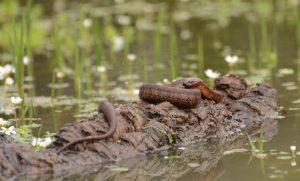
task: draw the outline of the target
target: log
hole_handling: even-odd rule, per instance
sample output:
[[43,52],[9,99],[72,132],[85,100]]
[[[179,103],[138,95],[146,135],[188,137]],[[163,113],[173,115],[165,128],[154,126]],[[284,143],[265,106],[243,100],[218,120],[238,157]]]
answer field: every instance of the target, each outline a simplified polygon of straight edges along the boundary
[[[108,125],[101,112],[90,118],[66,125],[56,134],[54,143],[45,150],[36,152],[28,145],[14,142],[4,135],[0,135],[0,180],[19,178],[37,177],[44,181],[47,177],[56,178],[74,177],[84,179],[96,170],[102,179],[119,180],[121,175],[109,172],[105,164],[114,161],[128,163],[130,170],[125,177],[131,180],[147,175],[144,180],[148,180],[157,176],[164,178],[168,181],[170,174],[175,178],[181,178],[192,170],[179,165],[187,163],[194,159],[201,158],[207,161],[201,163],[194,171],[203,174],[204,181],[208,177],[214,177],[219,174],[208,172],[215,169],[219,172],[222,167],[220,160],[224,151],[234,148],[243,146],[247,140],[246,135],[256,135],[260,127],[264,125],[267,138],[271,139],[277,132],[277,122],[273,120],[276,115],[277,102],[276,98],[277,94],[276,90],[266,84],[258,84],[250,87],[245,80],[233,75],[229,75],[218,78],[215,82],[215,89],[224,92],[227,96],[223,101],[217,104],[213,101],[203,100],[196,108],[188,109],[179,108],[168,102],[153,104],[139,100],[126,104],[115,104],[118,123],[116,132],[111,138],[104,140],[77,144],[59,154],[56,153],[63,146],[76,139],[103,134],[108,130]],[[187,150],[183,152],[183,160],[176,162],[168,163],[157,154],[150,162],[144,155],[158,152],[163,153],[167,150],[190,145]],[[168,169],[160,170],[167,164]]]

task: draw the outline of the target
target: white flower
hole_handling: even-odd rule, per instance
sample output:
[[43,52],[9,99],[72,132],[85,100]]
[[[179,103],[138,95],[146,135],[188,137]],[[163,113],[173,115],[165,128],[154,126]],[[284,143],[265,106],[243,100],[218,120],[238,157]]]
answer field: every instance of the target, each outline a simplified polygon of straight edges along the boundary
[[64,77],[64,73],[60,71],[59,70],[56,74],[56,77],[59,78],[63,78]]
[[0,118],[0,126],[4,126],[9,124],[9,121],[7,121],[2,118]]
[[23,61],[24,65],[28,65],[29,63],[29,57],[28,56],[24,56],[23,59]]
[[134,89],[133,92],[134,94],[138,95],[139,93],[139,89]]
[[11,102],[14,104],[19,104],[24,100],[20,97],[11,97]]
[[129,25],[131,21],[129,16],[121,15],[119,16],[117,16],[117,22],[121,25]]
[[87,18],[83,20],[83,26],[87,28],[91,27],[92,25],[92,20],[89,18]]
[[4,75],[3,72],[0,71],[0,80],[3,80],[4,79]]
[[97,68],[97,72],[102,73],[106,72],[106,67],[104,66],[98,66]]
[[230,64],[234,64],[238,62],[239,61],[239,57],[235,55],[231,56],[229,55],[225,57],[225,61]]
[[133,61],[136,60],[136,55],[134,54],[129,54],[128,53],[127,58],[129,61]]
[[191,38],[192,36],[191,32],[188,30],[183,30],[182,32],[181,30],[180,37],[184,40],[186,40]]
[[7,135],[9,135],[16,134],[15,127],[13,126],[8,127],[10,128],[1,127],[1,128],[0,132],[5,133]]
[[214,71],[210,69],[207,69],[205,72],[206,76],[210,78],[214,79],[220,76],[220,73]]
[[284,75],[289,75],[294,74],[294,70],[293,69],[285,68],[281,68],[283,69],[279,69],[278,72],[279,74]]
[[291,164],[292,167],[297,166],[297,163],[294,159],[293,161],[292,159]]
[[7,77],[5,80],[5,84],[8,85],[13,85],[14,84],[14,80],[10,77]]
[[3,113],[6,115],[10,115],[14,114],[14,110],[10,108],[1,108],[0,111],[1,115]]
[[0,67],[0,80],[3,80],[4,78],[4,73],[5,75],[4,69],[1,65]]
[[52,143],[52,138],[50,137],[46,137],[48,138],[33,138],[32,143],[31,142],[32,146],[34,146],[38,145],[42,147],[46,147],[50,144]]
[[164,84],[169,84],[171,82],[166,78],[164,78],[163,81]]
[[291,151],[294,152],[296,151],[296,146],[295,145],[291,145],[290,148]]
[[116,36],[113,40],[113,50],[116,52],[118,52],[122,50],[124,46],[124,38],[121,36]]
[[183,147],[179,147],[178,149],[181,150],[185,150],[187,148]]
[[4,74],[8,74],[13,73],[15,72],[15,68],[11,65],[10,64],[6,64],[3,68],[3,70]]

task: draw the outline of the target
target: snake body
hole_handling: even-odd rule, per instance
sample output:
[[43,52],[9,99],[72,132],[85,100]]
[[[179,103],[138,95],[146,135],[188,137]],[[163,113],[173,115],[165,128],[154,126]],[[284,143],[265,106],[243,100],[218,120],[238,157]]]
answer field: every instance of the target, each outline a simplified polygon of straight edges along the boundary
[[221,102],[225,96],[222,93],[211,89],[200,79],[196,77],[191,77],[189,78],[181,79],[173,82],[167,86],[161,86],[153,84],[145,84],[140,88],[139,97],[143,100],[153,103],[159,103],[165,101],[169,102],[178,107],[189,108],[193,108],[197,106],[201,100],[201,96],[206,98],[206,99],[215,101],[217,103]]
[[207,84],[200,79],[196,77],[190,77],[192,78],[188,78],[184,79],[183,84],[184,87],[190,89],[198,89],[201,93],[201,95],[209,100],[212,100],[218,103],[222,101],[225,95],[220,92],[219,92],[215,90],[210,89]]
[[154,84],[145,84],[140,88],[139,92],[139,96],[142,100],[153,103],[159,103],[165,101],[169,102],[178,107],[187,108],[193,108],[197,106],[200,103],[201,99],[201,94],[199,90],[191,89],[186,89],[174,87],[156,85]]
[[112,104],[106,101],[103,101],[99,108],[99,111],[103,112],[104,116],[107,121],[109,125],[109,129],[105,134],[98,136],[88,136],[74,141],[69,143],[60,149],[58,152],[59,153],[75,144],[87,141],[97,141],[105,139],[110,137],[115,133],[117,126],[117,118],[115,110]]

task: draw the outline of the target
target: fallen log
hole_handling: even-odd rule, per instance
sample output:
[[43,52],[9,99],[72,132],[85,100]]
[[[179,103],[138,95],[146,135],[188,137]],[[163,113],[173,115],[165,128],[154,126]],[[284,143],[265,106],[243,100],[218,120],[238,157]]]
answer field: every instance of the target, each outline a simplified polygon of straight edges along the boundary
[[[241,139],[242,135],[250,134],[256,134],[259,127],[264,125],[266,129],[270,128],[271,135],[276,134],[276,122],[272,121],[276,113],[277,102],[276,99],[276,90],[265,84],[258,84],[254,86],[249,86],[246,81],[238,77],[230,75],[217,78],[215,88],[220,91],[228,95],[217,105],[214,101],[202,100],[196,108],[188,109],[179,108],[168,102],[163,102],[155,105],[140,100],[130,103],[122,105],[115,105],[118,123],[116,131],[113,137],[100,141],[79,143],[57,155],[57,152],[62,147],[72,141],[89,136],[94,136],[104,134],[108,129],[108,125],[104,118],[103,114],[99,113],[91,118],[85,119],[75,123],[69,124],[62,128],[55,136],[56,139],[48,149],[36,153],[30,146],[23,144],[11,142],[4,135],[0,135],[0,180],[3,180],[16,177],[39,176],[43,175],[43,180],[45,180],[45,175],[52,177],[65,177],[78,174],[85,175],[93,172],[95,167],[99,170],[103,169],[103,165],[109,161],[119,161],[160,151],[168,150],[177,146],[185,146],[193,143],[198,144],[202,151],[191,149],[199,153],[189,157],[208,155],[209,158],[201,173],[206,173],[209,169],[217,166],[224,151],[230,148],[243,145],[247,139]],[[174,176],[182,176],[184,173],[178,170]],[[208,154],[212,144],[214,149],[214,153]],[[170,166],[169,172],[176,172]],[[133,179],[137,175],[133,175],[129,178]],[[168,174],[167,170],[164,174]]]

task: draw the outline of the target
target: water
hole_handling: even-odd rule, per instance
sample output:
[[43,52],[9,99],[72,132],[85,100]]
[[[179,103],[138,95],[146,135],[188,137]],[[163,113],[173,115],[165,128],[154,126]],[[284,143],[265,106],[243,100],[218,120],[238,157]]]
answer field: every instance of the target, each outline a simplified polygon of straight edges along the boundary
[[[170,24],[173,24],[176,35],[175,53],[173,56],[177,59],[179,76],[199,76],[205,80],[210,81],[202,72],[198,72],[198,38],[203,37],[204,68],[218,71],[222,74],[231,73],[239,74],[251,82],[267,82],[278,90],[278,104],[282,109],[283,118],[278,120],[278,133],[265,143],[264,148],[265,158],[257,158],[252,152],[249,143],[244,147],[248,150],[240,153],[234,153],[222,156],[222,149],[211,146],[188,147],[183,150],[177,149],[144,158],[136,158],[123,161],[101,169],[90,175],[89,179],[126,180],[140,179],[151,180],[222,180],[299,180],[300,174],[298,147],[300,148],[300,125],[299,121],[300,113],[299,88],[300,74],[300,39],[297,43],[295,12],[299,12],[299,5],[295,6],[291,1],[286,2],[276,1],[253,2],[234,0],[226,2],[194,1],[167,1],[163,4],[156,4],[161,1],[153,1],[145,6],[144,1],[130,1],[116,5],[111,1],[104,1],[100,3],[95,1],[67,2],[53,0],[34,3],[43,7],[42,17],[37,15],[33,22],[43,22],[45,26],[53,21],[54,17],[60,22],[61,30],[65,39],[61,42],[64,62],[64,77],[55,81],[56,84],[66,86],[61,89],[55,89],[54,107],[51,100],[53,76],[55,53],[52,40],[42,38],[40,44],[43,51],[32,48],[34,61],[32,65],[34,81],[30,84],[34,86],[35,100],[34,117],[41,119],[36,123],[41,123],[43,127],[34,129],[34,136],[43,135],[47,132],[56,132],[65,124],[93,114],[96,110],[98,102],[104,99],[104,95],[113,102],[127,102],[138,98],[134,91],[143,82],[160,82],[165,78],[171,80],[170,62],[171,58],[169,40]],[[84,10],[88,11],[85,18],[96,18],[105,29],[104,58],[104,65],[107,70],[105,74],[108,79],[108,91],[103,91],[102,73],[92,70],[93,90],[81,92],[82,99],[77,99],[74,84],[74,52],[72,48],[72,43],[80,41],[86,41],[80,53],[81,66],[91,63],[96,51],[88,44],[92,35],[92,30],[88,29],[86,35],[81,31],[79,18]],[[154,67],[155,57],[155,41],[157,25],[156,20],[160,5],[165,5],[164,20],[161,30],[161,63],[158,69]],[[127,52],[135,54],[137,58],[132,63],[132,69],[124,51],[114,52],[112,43],[117,35],[123,37],[126,51],[126,32],[131,32],[127,37],[130,41]],[[224,60],[225,55],[238,55],[242,61],[230,68]],[[208,159],[204,156],[210,155],[208,147],[217,152],[215,156],[220,159]],[[81,85],[86,91],[88,79],[85,73]],[[3,45],[1,51],[3,55],[9,53],[8,48]],[[68,179],[85,179],[86,175],[82,174]],[[289,148],[293,145],[297,147],[294,156]],[[74,37],[80,30],[83,35],[74,41]],[[254,37],[252,44],[249,38],[252,30]],[[86,67],[91,70],[97,67],[93,64]],[[129,17],[130,21],[128,25],[119,25],[126,22]],[[66,73],[66,67],[71,69],[71,74]],[[267,27],[266,34],[263,34],[263,26]],[[1,20],[0,24],[5,24],[9,21]],[[251,54],[251,46],[255,48],[255,52]],[[170,21],[172,13],[175,20]],[[209,168],[210,164],[217,168]]]

